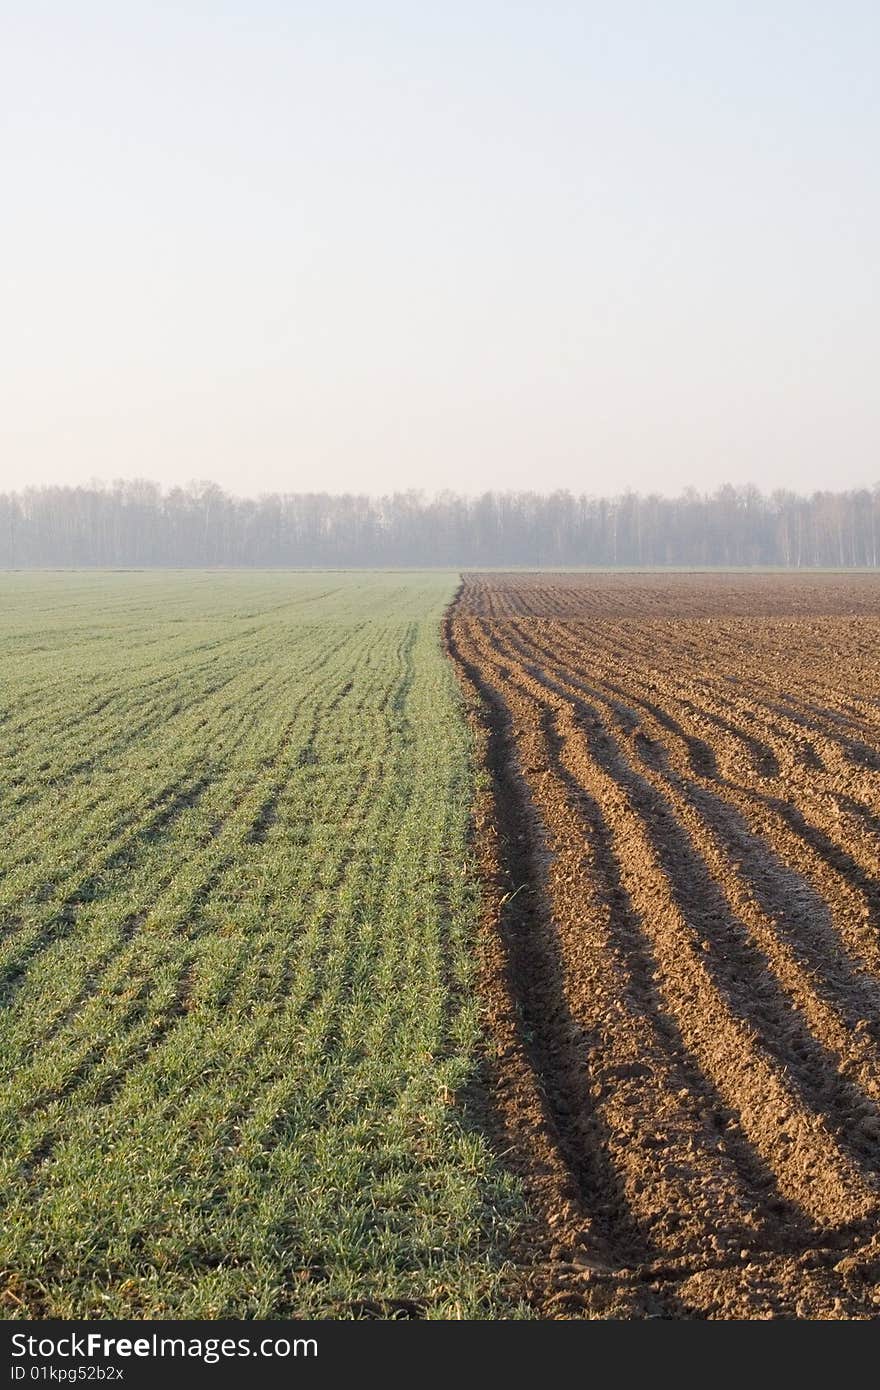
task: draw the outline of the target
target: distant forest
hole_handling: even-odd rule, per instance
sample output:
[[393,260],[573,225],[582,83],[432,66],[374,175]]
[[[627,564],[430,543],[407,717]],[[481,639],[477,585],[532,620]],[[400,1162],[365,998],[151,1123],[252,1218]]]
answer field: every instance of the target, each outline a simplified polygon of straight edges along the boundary
[[880,550],[880,488],[801,495],[727,486],[707,495],[691,490],[675,498],[627,493],[615,497],[529,492],[486,493],[473,498],[449,493],[428,497],[413,491],[384,497],[295,493],[248,499],[231,497],[212,482],[165,490],[148,481],[125,481],[106,486],[34,487],[0,497],[0,566],[7,568],[88,566],[119,567],[286,566],[299,567],[706,566],[877,567]]

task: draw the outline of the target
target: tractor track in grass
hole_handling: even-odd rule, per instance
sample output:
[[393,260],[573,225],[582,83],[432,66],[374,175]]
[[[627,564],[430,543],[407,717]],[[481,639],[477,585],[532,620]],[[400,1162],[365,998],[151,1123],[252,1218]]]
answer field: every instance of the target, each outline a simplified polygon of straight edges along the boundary
[[876,683],[880,669],[880,584],[869,577],[795,576],[675,576],[467,575],[444,623],[447,649],[458,670],[489,783],[476,805],[475,838],[486,886],[482,964],[486,1017],[486,1125],[529,1193],[533,1217],[516,1252],[521,1285],[544,1316],[873,1318],[880,1314],[880,980],[877,939],[879,875]]

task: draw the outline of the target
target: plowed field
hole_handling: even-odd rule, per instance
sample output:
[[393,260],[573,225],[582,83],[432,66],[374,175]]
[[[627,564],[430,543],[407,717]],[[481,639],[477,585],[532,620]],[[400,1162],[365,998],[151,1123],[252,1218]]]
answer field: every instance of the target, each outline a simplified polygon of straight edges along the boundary
[[495,1137],[525,1181],[535,1216],[519,1254],[535,1302],[545,1314],[698,1317],[877,1317],[880,1310],[880,580],[872,576],[572,575],[467,575],[445,626],[492,777],[478,809],[478,849],[490,884],[483,965]]

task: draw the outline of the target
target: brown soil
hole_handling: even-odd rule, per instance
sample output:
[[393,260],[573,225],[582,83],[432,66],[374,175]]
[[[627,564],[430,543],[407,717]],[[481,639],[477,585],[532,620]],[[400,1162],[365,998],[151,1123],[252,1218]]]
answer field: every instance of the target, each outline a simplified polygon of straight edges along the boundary
[[880,1316],[880,579],[873,576],[577,575],[468,575],[446,622],[446,641],[462,679],[492,783],[477,808],[477,845],[488,886],[483,968],[492,1123],[497,1143],[524,1181],[535,1217],[518,1256],[522,1287],[545,1316],[749,1318],[871,1318]]
[[874,572],[813,572],[809,573],[691,572],[498,572],[466,576],[462,604],[472,616],[496,617],[528,616],[586,619],[594,615],[609,618],[680,618],[784,616],[880,616],[880,577]]

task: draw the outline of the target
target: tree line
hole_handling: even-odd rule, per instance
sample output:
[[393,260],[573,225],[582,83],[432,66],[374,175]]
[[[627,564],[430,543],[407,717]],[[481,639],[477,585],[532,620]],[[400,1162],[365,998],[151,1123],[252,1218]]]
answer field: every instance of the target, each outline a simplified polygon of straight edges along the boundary
[[557,492],[487,492],[475,498],[447,492],[430,497],[415,491],[383,496],[292,493],[238,499],[208,481],[165,490],[151,481],[139,480],[81,486],[40,486],[0,495],[0,566],[7,568],[88,566],[111,567],[289,566],[294,567],[702,566],[877,567],[880,556],[880,488],[800,495],[786,490],[766,494],[753,487],[724,486],[709,494],[690,490],[677,497],[628,493],[612,497]]

